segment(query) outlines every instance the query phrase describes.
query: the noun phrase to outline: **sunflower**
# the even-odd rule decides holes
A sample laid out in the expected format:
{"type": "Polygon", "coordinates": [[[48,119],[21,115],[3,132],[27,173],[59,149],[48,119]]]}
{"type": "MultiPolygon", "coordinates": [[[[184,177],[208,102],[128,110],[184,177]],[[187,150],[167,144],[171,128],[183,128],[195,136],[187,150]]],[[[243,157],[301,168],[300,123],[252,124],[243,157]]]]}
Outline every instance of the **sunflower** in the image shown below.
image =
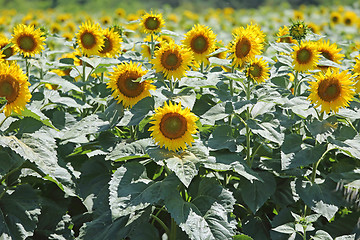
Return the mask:
{"type": "Polygon", "coordinates": [[[155,65],[152,67],[158,72],[163,72],[166,78],[169,79],[172,77],[175,79],[180,79],[184,76],[186,71],[189,70],[189,66],[192,65],[193,60],[193,56],[191,52],[187,48],[183,48],[173,42],[168,43],[163,43],[162,47],[155,51],[154,58],[150,62],[155,65]]]}
{"type": "Polygon", "coordinates": [[[207,59],[208,59],[208,55],[212,53],[215,50],[216,36],[213,32],[209,27],[203,25],[197,24],[189,31],[185,34],[185,39],[182,41],[185,47],[189,48],[193,53],[193,54],[195,61],[200,62],[204,62],[207,64],[209,63],[207,59]]]}
{"type": "Polygon", "coordinates": [[[77,43],[84,55],[90,56],[93,55],[97,55],[100,50],[102,50],[102,48],[104,44],[104,38],[102,34],[102,31],[99,24],[92,24],[89,20],[88,22],[82,23],[77,34],[76,35],[77,43]]]}
{"type": "Polygon", "coordinates": [[[10,64],[4,62],[0,62],[0,97],[6,98],[7,102],[5,106],[2,111],[4,112],[6,116],[10,116],[12,112],[20,114],[25,107],[25,105],[29,102],[31,98],[31,94],[29,90],[30,83],[27,80],[27,76],[23,72],[21,68],[14,62],[10,64]]]}
{"type": "Polygon", "coordinates": [[[342,20],[341,14],[338,12],[332,12],[330,15],[330,22],[333,24],[337,24],[341,22],[342,20]]]}
{"type": "Polygon", "coordinates": [[[343,18],[343,23],[348,26],[352,26],[355,22],[357,22],[358,17],[357,16],[355,12],[351,11],[346,11],[343,18]]]}
{"type": "Polygon", "coordinates": [[[153,14],[152,12],[150,13],[146,13],[142,18],[140,22],[140,26],[142,27],[143,32],[145,32],[147,34],[152,34],[160,32],[165,23],[164,21],[161,13],[159,14],[153,14]]]}
{"type": "Polygon", "coordinates": [[[334,70],[328,69],[326,73],[319,72],[315,77],[317,81],[315,82],[309,82],[310,86],[308,99],[317,107],[321,106],[321,112],[329,113],[330,111],[337,112],[339,108],[348,106],[353,97],[355,93],[352,85],[355,83],[351,80],[353,76],[346,71],[341,72],[337,69],[334,70]]]}
{"type": "Polygon", "coordinates": [[[4,59],[6,59],[13,55],[14,55],[15,51],[13,47],[14,46],[9,45],[8,47],[8,44],[10,44],[10,40],[6,37],[5,36],[1,36],[0,39],[0,48],[2,51],[3,56],[4,54],[4,59]]]}
{"type": "Polygon", "coordinates": [[[299,41],[299,40],[304,39],[309,31],[309,29],[306,24],[302,21],[298,21],[298,22],[292,24],[289,29],[289,33],[291,37],[299,41]]]}
{"type": "MultiPolygon", "coordinates": [[[[329,39],[328,41],[320,40],[317,42],[318,50],[323,57],[336,63],[340,64],[340,61],[346,56],[343,54],[338,53],[343,49],[337,47],[336,43],[330,44],[329,39]]],[[[324,71],[326,71],[328,68],[329,67],[325,66],[318,65],[318,68],[324,71]]]]}
{"type": "Polygon", "coordinates": [[[113,92],[112,95],[120,104],[121,101],[125,108],[130,107],[130,108],[142,99],[148,96],[151,96],[149,90],[155,90],[155,86],[151,84],[153,81],[145,80],[140,82],[136,81],[144,75],[145,75],[147,71],[142,70],[141,65],[138,65],[132,62],[119,64],[113,68],[114,72],[111,72],[109,77],[111,81],[107,83],[107,88],[111,88],[113,92]]]}
{"type": "Polygon", "coordinates": [[[187,148],[186,144],[192,146],[192,142],[194,142],[192,135],[197,132],[196,122],[198,119],[190,110],[189,108],[181,109],[181,103],[174,104],[170,101],[168,105],[166,101],[163,107],[160,107],[155,110],[155,114],[151,118],[151,124],[154,124],[148,130],[152,132],[151,135],[155,141],[160,147],[164,147],[172,151],[184,150],[187,148]]]}
{"type": "Polygon", "coordinates": [[[252,31],[251,27],[247,26],[247,28],[241,27],[236,29],[233,33],[233,41],[230,42],[228,46],[228,51],[230,54],[229,58],[232,59],[232,65],[235,67],[240,66],[240,68],[243,64],[254,60],[256,55],[260,55],[263,48],[263,40],[256,31],[252,31]]]}
{"type": "Polygon", "coordinates": [[[278,39],[275,41],[279,42],[290,43],[296,44],[298,42],[290,36],[289,32],[289,28],[286,26],[282,26],[284,27],[280,27],[277,34],[278,39]]]}
{"type": "Polygon", "coordinates": [[[293,59],[294,69],[298,71],[305,71],[314,69],[317,65],[317,63],[319,59],[319,54],[320,54],[315,43],[313,42],[308,41],[306,42],[301,42],[300,46],[297,45],[293,47],[294,51],[292,55],[293,59]]]}
{"type": "Polygon", "coordinates": [[[257,58],[253,60],[252,60],[247,68],[245,72],[247,77],[251,79],[252,79],[258,83],[262,83],[263,82],[267,79],[269,78],[269,74],[270,68],[266,65],[268,65],[266,61],[261,58],[257,58]]]}
{"type": "Polygon", "coordinates": [[[320,26],[315,23],[311,22],[309,23],[307,24],[309,25],[307,25],[309,29],[310,30],[314,33],[316,34],[320,34],[320,26]]]}
{"type": "Polygon", "coordinates": [[[45,37],[42,36],[42,33],[40,29],[35,29],[35,27],[33,26],[28,26],[23,24],[19,24],[14,28],[11,41],[14,45],[13,46],[15,51],[21,53],[25,57],[29,57],[39,53],[43,50],[44,50],[44,46],[45,37]]]}
{"type": "Polygon", "coordinates": [[[109,58],[113,57],[120,52],[121,43],[120,45],[121,39],[118,33],[114,31],[113,27],[112,29],[107,29],[103,30],[104,41],[104,45],[102,49],[100,50],[98,55],[104,57],[109,57],[109,58]]]}

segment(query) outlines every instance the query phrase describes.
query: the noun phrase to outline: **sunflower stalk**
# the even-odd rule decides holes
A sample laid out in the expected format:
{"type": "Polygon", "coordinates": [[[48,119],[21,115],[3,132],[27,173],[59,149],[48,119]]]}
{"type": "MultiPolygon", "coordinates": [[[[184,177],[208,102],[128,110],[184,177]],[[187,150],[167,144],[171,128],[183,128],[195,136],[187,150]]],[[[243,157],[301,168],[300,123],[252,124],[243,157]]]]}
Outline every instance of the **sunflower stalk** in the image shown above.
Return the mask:
{"type": "Polygon", "coordinates": [[[150,216],[159,223],[169,237],[170,235],[170,231],[169,229],[166,225],[161,219],[156,216],[152,214],[150,216]]]}
{"type": "Polygon", "coordinates": [[[25,61],[26,73],[27,78],[30,79],[30,62],[28,61],[28,57],[25,57],[25,61]]]}
{"type": "MultiPolygon", "coordinates": [[[[247,163],[249,166],[250,167],[252,166],[251,153],[251,147],[250,149],[251,141],[251,132],[250,128],[247,124],[245,125],[246,129],[246,159],[247,163]]],[[[246,94],[246,97],[247,101],[250,101],[251,95],[251,79],[249,78],[247,78],[247,82],[244,86],[246,94]]],[[[246,112],[246,120],[249,120],[251,117],[251,112],[250,107],[247,107],[246,112]]]]}
{"type": "Polygon", "coordinates": [[[175,218],[171,218],[171,224],[170,233],[169,240],[176,240],[176,229],[177,225],[174,219],[175,218]]]}
{"type": "Polygon", "coordinates": [[[298,92],[298,88],[300,84],[298,77],[299,71],[296,70],[295,72],[294,79],[294,91],[293,95],[295,96],[299,95],[296,93],[298,92]]]}
{"type": "MultiPolygon", "coordinates": [[[[0,129],[4,123],[9,117],[10,116],[6,116],[1,122],[0,125],[0,129]]],[[[0,183],[1,183],[1,182],[0,181],[0,183]]]]}
{"type": "Polygon", "coordinates": [[[153,59],[155,47],[154,36],[154,34],[151,34],[151,38],[150,49],[151,59],[153,59]]]}

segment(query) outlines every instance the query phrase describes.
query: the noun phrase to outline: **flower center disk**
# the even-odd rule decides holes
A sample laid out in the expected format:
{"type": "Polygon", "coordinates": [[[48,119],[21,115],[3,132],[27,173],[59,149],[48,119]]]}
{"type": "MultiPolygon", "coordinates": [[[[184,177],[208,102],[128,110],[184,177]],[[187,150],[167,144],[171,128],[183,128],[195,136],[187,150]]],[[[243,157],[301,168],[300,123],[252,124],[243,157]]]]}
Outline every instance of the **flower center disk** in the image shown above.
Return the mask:
{"type": "Polygon", "coordinates": [[[166,53],[165,51],[161,58],[161,63],[163,67],[169,70],[174,70],[178,69],[178,68],[181,64],[181,60],[178,55],[178,54],[168,51],[166,53]]]}
{"type": "Polygon", "coordinates": [[[177,139],[181,137],[186,133],[187,129],[187,122],[185,118],[181,115],[177,113],[166,113],[161,120],[160,125],[160,130],[165,137],[171,139],[177,139]]]}
{"type": "Polygon", "coordinates": [[[155,17],[150,17],[146,19],[145,24],[144,24],[147,29],[150,30],[155,30],[159,28],[160,24],[159,20],[155,17]]]}
{"type": "Polygon", "coordinates": [[[19,90],[19,83],[14,79],[8,76],[6,76],[4,81],[1,81],[0,84],[0,97],[5,97],[9,103],[10,103],[16,100],[19,90]]]}
{"type": "Polygon", "coordinates": [[[89,49],[91,49],[96,44],[96,40],[94,35],[92,33],[86,32],[82,34],[81,39],[81,43],[82,43],[84,48],[89,49]]]}
{"type": "Polygon", "coordinates": [[[133,98],[138,96],[142,93],[144,89],[144,85],[143,83],[135,82],[134,80],[138,79],[140,76],[135,76],[135,74],[128,73],[122,74],[124,75],[119,76],[117,83],[118,88],[121,93],[130,98],[133,98]]]}
{"type": "Polygon", "coordinates": [[[246,38],[242,38],[241,40],[237,42],[236,47],[236,55],[238,58],[242,58],[247,56],[251,49],[251,42],[246,38]]]}
{"type": "Polygon", "coordinates": [[[300,49],[297,54],[297,60],[300,64],[304,64],[308,63],[311,59],[312,54],[310,50],[303,48],[305,49],[300,49]]]}
{"type": "Polygon", "coordinates": [[[321,99],[327,102],[330,102],[335,100],[340,96],[341,90],[341,89],[338,82],[330,80],[327,81],[322,81],[319,85],[318,90],[318,94],[321,99]]]}
{"type": "Polygon", "coordinates": [[[23,36],[19,37],[17,41],[20,48],[25,51],[29,51],[30,52],[34,50],[36,46],[35,39],[34,41],[33,37],[25,35],[26,36],[23,36]]]}
{"type": "Polygon", "coordinates": [[[191,40],[191,47],[194,52],[200,54],[204,52],[208,49],[208,42],[205,38],[205,37],[201,35],[196,37],[191,40]]]}

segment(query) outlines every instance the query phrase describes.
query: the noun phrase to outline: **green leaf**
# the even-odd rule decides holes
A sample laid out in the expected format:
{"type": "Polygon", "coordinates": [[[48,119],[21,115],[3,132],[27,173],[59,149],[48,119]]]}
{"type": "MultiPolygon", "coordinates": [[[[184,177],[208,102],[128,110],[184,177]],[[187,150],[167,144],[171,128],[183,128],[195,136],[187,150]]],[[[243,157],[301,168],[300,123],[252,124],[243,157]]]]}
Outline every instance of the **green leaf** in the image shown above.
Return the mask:
{"type": "Polygon", "coordinates": [[[291,222],[289,223],[284,224],[272,229],[274,231],[286,234],[291,234],[296,233],[295,227],[295,223],[291,222]]]}
{"type": "Polygon", "coordinates": [[[229,213],[232,212],[235,200],[230,191],[226,190],[213,179],[207,179],[205,178],[200,181],[198,185],[191,185],[189,191],[192,198],[191,202],[185,202],[175,188],[169,191],[167,197],[164,199],[165,205],[171,215],[182,230],[186,232],[191,239],[207,239],[211,240],[218,239],[231,239],[234,234],[235,225],[229,218],[229,213]]]}
{"type": "Polygon", "coordinates": [[[13,191],[7,191],[4,195],[0,200],[0,233],[9,235],[13,239],[26,239],[32,236],[37,225],[38,217],[40,214],[40,206],[38,197],[35,191],[30,185],[25,184],[19,186],[13,191]]]}
{"type": "Polygon", "coordinates": [[[252,240],[254,239],[244,234],[240,234],[242,235],[237,235],[233,236],[233,240],[252,240]]]}
{"type": "Polygon", "coordinates": [[[104,127],[108,124],[99,118],[96,114],[92,114],[82,119],[78,122],[74,123],[63,130],[62,129],[60,139],[62,140],[61,144],[65,144],[69,142],[74,143],[85,143],[90,142],[86,135],[97,133],[100,129],[100,127],[104,127]]]}
{"type": "Polygon", "coordinates": [[[122,104],[119,104],[114,100],[105,110],[103,113],[99,114],[99,116],[102,120],[107,121],[108,121],[110,126],[108,127],[112,128],[118,124],[121,119],[124,115],[124,109],[122,104]]]}
{"type": "Polygon", "coordinates": [[[74,99],[70,97],[65,97],[60,95],[58,91],[48,90],[45,89],[45,94],[46,98],[48,98],[50,102],[55,103],[61,106],[65,106],[71,108],[82,109],[89,108],[92,107],[88,104],[83,104],[83,105],[79,103],[74,99]]]}
{"type": "MultiPolygon", "coordinates": [[[[2,147],[0,147],[0,178],[1,178],[7,173],[11,170],[21,166],[25,161],[23,158],[16,154],[12,151],[2,147]]],[[[0,143],[3,147],[2,139],[0,137],[0,143]]]]}
{"type": "Polygon", "coordinates": [[[346,235],[340,236],[335,238],[335,240],[355,240],[356,234],[351,234],[353,235],[346,235]]]}
{"type": "Polygon", "coordinates": [[[342,141],[336,140],[330,137],[328,139],[329,142],[331,143],[330,146],[338,149],[351,156],[352,157],[359,159],[360,159],[360,135],[358,134],[352,139],[348,139],[344,141],[342,141]]]}
{"type": "Polygon", "coordinates": [[[146,222],[142,224],[138,224],[131,232],[128,237],[132,240],[158,240],[160,239],[158,230],[151,224],[147,222],[146,222]]]}
{"type": "Polygon", "coordinates": [[[118,124],[118,126],[132,126],[139,125],[140,122],[147,116],[149,112],[154,110],[155,101],[154,98],[150,97],[146,97],[134,105],[131,109],[124,112],[124,116],[118,124]]]}
{"type": "Polygon", "coordinates": [[[228,104],[232,104],[229,102],[223,102],[216,105],[211,108],[201,116],[200,120],[202,124],[207,124],[214,125],[217,120],[220,120],[226,118],[231,113],[227,112],[226,111],[226,107],[224,107],[228,104]]]}
{"type": "Polygon", "coordinates": [[[327,149],[327,146],[323,144],[321,145],[316,145],[315,147],[308,145],[302,144],[302,136],[295,134],[290,134],[285,136],[284,142],[281,148],[281,158],[282,170],[290,169],[295,168],[301,166],[306,166],[316,162],[320,159],[327,149]]]}
{"type": "Polygon", "coordinates": [[[208,142],[208,146],[213,149],[216,150],[224,149],[228,149],[232,152],[235,152],[237,149],[236,139],[233,136],[233,129],[228,125],[221,125],[215,129],[209,138],[208,142]]]}
{"type": "Polygon", "coordinates": [[[335,192],[334,189],[336,188],[335,183],[330,180],[325,181],[324,183],[318,184],[314,183],[314,185],[307,181],[301,181],[299,178],[296,182],[296,191],[304,202],[307,205],[315,212],[320,214],[325,217],[329,221],[334,217],[340,206],[344,206],[345,204],[344,200],[339,192],[335,192]]]}
{"type": "Polygon", "coordinates": [[[265,139],[276,143],[280,145],[281,145],[284,140],[284,136],[273,122],[260,122],[260,123],[252,119],[245,121],[253,133],[258,134],[265,139]]]}
{"type": "Polygon", "coordinates": [[[250,209],[253,213],[256,213],[260,208],[274,193],[276,189],[276,183],[274,178],[272,174],[267,172],[260,172],[258,173],[263,181],[263,182],[257,180],[252,183],[248,181],[241,181],[240,184],[240,192],[243,199],[246,204],[250,209]]]}
{"type": "Polygon", "coordinates": [[[190,152],[185,151],[180,154],[177,154],[173,157],[169,158],[165,160],[166,162],[167,167],[175,173],[175,174],[185,186],[185,187],[189,187],[190,184],[192,180],[198,173],[198,164],[200,161],[195,155],[190,152]]]}
{"type": "Polygon", "coordinates": [[[329,234],[326,232],[322,230],[318,230],[318,232],[317,230],[314,236],[312,236],[312,239],[314,240],[333,240],[333,239],[330,234],[329,234]]]}
{"type": "Polygon", "coordinates": [[[307,121],[306,126],[311,134],[317,141],[321,143],[325,141],[327,137],[331,135],[334,131],[336,128],[337,127],[333,124],[337,123],[337,118],[334,116],[332,116],[322,121],[320,121],[316,119],[309,123],[307,121]]]}
{"type": "Polygon", "coordinates": [[[48,72],[41,81],[40,83],[43,84],[47,83],[52,84],[58,85],[59,86],[58,89],[63,92],[68,92],[73,90],[79,92],[83,92],[79,87],[67,80],[66,79],[65,77],[62,77],[52,72],[48,72]]]}
{"type": "Polygon", "coordinates": [[[116,161],[121,161],[133,158],[145,157],[146,155],[146,150],[149,146],[153,146],[153,140],[149,138],[145,138],[147,139],[143,139],[130,143],[122,142],[117,144],[111,152],[107,155],[105,159],[107,160],[116,161]]]}
{"type": "Polygon", "coordinates": [[[34,108],[25,108],[20,115],[17,116],[22,117],[30,117],[38,121],[39,121],[45,125],[54,129],[56,129],[50,121],[41,111],[34,108]]]}

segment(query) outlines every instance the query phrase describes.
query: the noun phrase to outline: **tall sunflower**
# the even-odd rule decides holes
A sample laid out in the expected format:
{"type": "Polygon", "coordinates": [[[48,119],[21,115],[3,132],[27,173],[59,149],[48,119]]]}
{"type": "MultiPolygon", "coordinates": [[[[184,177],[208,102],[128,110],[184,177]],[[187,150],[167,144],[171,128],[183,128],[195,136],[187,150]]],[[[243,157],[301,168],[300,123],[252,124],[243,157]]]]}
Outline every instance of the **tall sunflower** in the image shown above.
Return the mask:
{"type": "Polygon", "coordinates": [[[116,33],[112,27],[112,29],[106,28],[108,29],[103,30],[104,42],[103,48],[101,50],[100,49],[98,54],[103,57],[109,57],[109,58],[113,57],[120,52],[121,43],[121,38],[117,32],[116,33]]]}
{"type": "Polygon", "coordinates": [[[216,36],[213,32],[209,27],[203,25],[197,24],[189,31],[185,34],[185,39],[181,42],[183,43],[185,47],[189,48],[193,53],[193,54],[195,61],[199,62],[203,62],[208,65],[208,55],[212,53],[215,50],[216,36]]]}
{"type": "Polygon", "coordinates": [[[314,69],[317,65],[319,58],[319,54],[320,54],[315,43],[313,42],[308,41],[306,42],[301,42],[300,46],[298,45],[294,46],[293,49],[294,50],[292,55],[293,61],[294,69],[298,71],[306,71],[314,69]]]}
{"type": "MultiPolygon", "coordinates": [[[[329,39],[328,41],[320,40],[317,42],[318,50],[323,57],[336,63],[340,64],[340,61],[346,56],[343,54],[338,53],[343,49],[337,47],[336,43],[330,44],[329,39]]],[[[329,67],[325,66],[318,65],[318,68],[324,71],[326,71],[328,68],[329,67]]]]}
{"type": "Polygon", "coordinates": [[[172,76],[175,79],[180,79],[184,76],[186,71],[189,70],[189,66],[193,63],[193,56],[191,52],[187,48],[183,48],[173,42],[168,43],[164,43],[161,48],[155,51],[154,58],[150,62],[155,65],[152,67],[158,72],[163,72],[166,78],[170,80],[172,76]]]}
{"type": "Polygon", "coordinates": [[[315,82],[309,82],[310,86],[310,94],[307,98],[317,107],[321,106],[321,112],[329,113],[330,111],[337,112],[339,108],[348,106],[353,97],[355,93],[353,86],[352,75],[345,71],[341,72],[337,69],[334,70],[328,69],[326,73],[319,72],[315,77],[317,81],[315,82]]]}
{"type": "Polygon", "coordinates": [[[99,24],[94,24],[89,21],[83,23],[82,24],[79,28],[79,30],[76,34],[77,43],[84,55],[89,56],[93,55],[97,55],[99,51],[101,51],[104,45],[104,38],[99,24]]]}
{"type": "Polygon", "coordinates": [[[229,58],[232,59],[232,66],[237,67],[249,62],[252,60],[254,60],[256,55],[260,55],[263,48],[263,39],[255,32],[257,31],[252,31],[251,27],[247,26],[247,28],[241,27],[236,29],[233,33],[233,40],[229,43],[228,47],[228,51],[230,54],[229,58]]]}
{"type": "Polygon", "coordinates": [[[248,78],[252,79],[258,83],[262,83],[263,82],[267,79],[269,78],[269,73],[270,69],[268,66],[267,62],[261,58],[257,58],[253,60],[252,60],[247,68],[245,73],[248,78]]]}
{"type": "Polygon", "coordinates": [[[15,62],[10,63],[4,62],[0,62],[0,97],[6,98],[7,102],[5,106],[2,110],[6,116],[10,116],[12,112],[20,114],[25,107],[25,105],[29,102],[31,98],[31,94],[29,90],[30,83],[27,81],[27,77],[22,70],[15,62]]]}
{"type": "Polygon", "coordinates": [[[112,95],[120,104],[121,101],[125,108],[130,107],[130,108],[142,99],[148,96],[151,96],[149,90],[155,90],[155,86],[151,84],[153,82],[148,80],[142,81],[138,81],[142,76],[146,74],[146,71],[142,70],[141,65],[138,65],[132,62],[126,62],[119,65],[113,68],[114,72],[111,72],[109,76],[110,80],[107,85],[107,88],[111,88],[113,92],[112,95]]]}
{"type": "Polygon", "coordinates": [[[42,33],[40,29],[35,29],[34,25],[29,26],[22,24],[20,24],[15,27],[14,27],[11,41],[14,45],[13,46],[15,51],[21,53],[19,54],[23,54],[24,57],[30,57],[41,52],[44,48],[45,42],[44,44],[45,39],[46,38],[42,36],[42,33]]]}
{"type": "Polygon", "coordinates": [[[197,132],[196,122],[198,119],[190,110],[189,108],[182,109],[181,104],[174,104],[170,101],[168,105],[166,101],[164,105],[165,106],[155,109],[155,114],[151,118],[152,121],[149,123],[154,124],[148,130],[152,132],[151,135],[155,141],[160,147],[164,147],[172,151],[184,150],[187,148],[186,144],[192,146],[192,142],[194,142],[192,135],[197,132]]]}
{"type": "Polygon", "coordinates": [[[151,12],[150,13],[146,13],[141,19],[140,21],[140,25],[142,29],[143,32],[147,34],[152,34],[159,33],[164,25],[165,23],[161,13],[159,14],[155,14],[151,12]]]}

